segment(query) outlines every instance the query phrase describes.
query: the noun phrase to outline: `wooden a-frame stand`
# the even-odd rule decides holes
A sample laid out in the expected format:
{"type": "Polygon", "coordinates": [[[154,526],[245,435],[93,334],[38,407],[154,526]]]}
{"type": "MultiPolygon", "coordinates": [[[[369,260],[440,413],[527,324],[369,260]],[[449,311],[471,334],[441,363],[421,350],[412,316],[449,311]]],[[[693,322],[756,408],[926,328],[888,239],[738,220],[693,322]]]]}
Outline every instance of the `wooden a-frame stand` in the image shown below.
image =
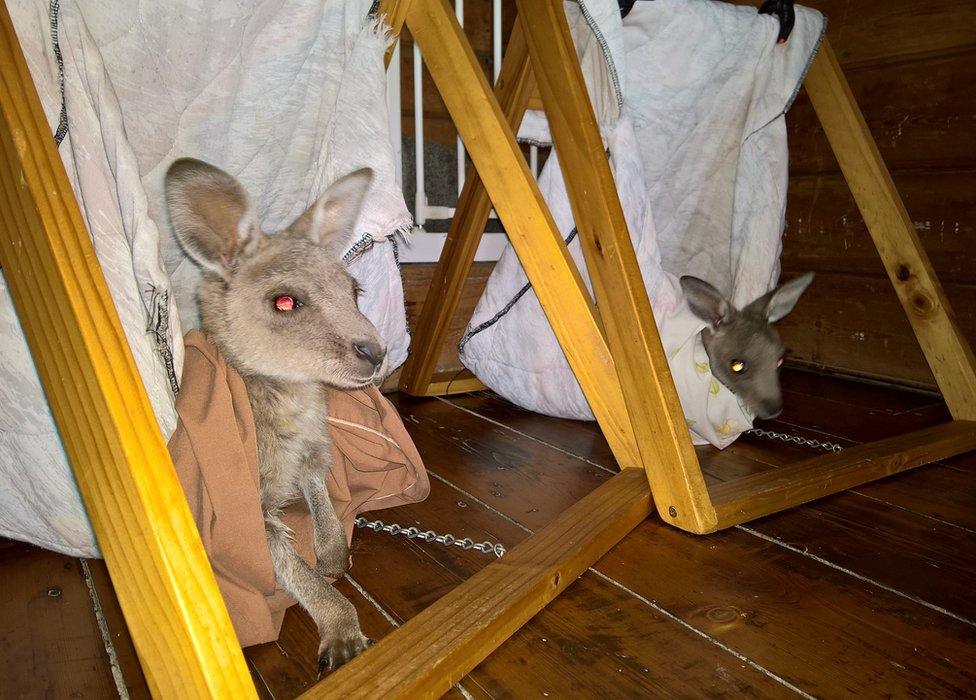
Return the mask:
{"type": "MultiPolygon", "coordinates": [[[[445,0],[388,0],[381,6],[396,34],[406,24],[423,55],[475,166],[468,175],[401,381],[406,393],[428,395],[446,390],[432,380],[435,360],[493,203],[622,471],[541,530],[306,693],[318,697],[411,697],[440,695],[474,667],[652,511],[651,496],[663,521],[694,533],[711,532],[876,479],[976,448],[976,361],[953,319],[948,303],[829,45],[824,44],[805,81],[808,93],[953,417],[949,423],[710,487],[706,486],[678,402],[559,0],[518,0],[519,14],[494,95],[445,0]],[[590,298],[515,142],[514,132],[538,89],[562,164],[596,299],[590,298]]],[[[153,695],[169,697],[256,697],[256,692],[133,360],[5,7],[0,7],[0,261],[153,695]]]]}

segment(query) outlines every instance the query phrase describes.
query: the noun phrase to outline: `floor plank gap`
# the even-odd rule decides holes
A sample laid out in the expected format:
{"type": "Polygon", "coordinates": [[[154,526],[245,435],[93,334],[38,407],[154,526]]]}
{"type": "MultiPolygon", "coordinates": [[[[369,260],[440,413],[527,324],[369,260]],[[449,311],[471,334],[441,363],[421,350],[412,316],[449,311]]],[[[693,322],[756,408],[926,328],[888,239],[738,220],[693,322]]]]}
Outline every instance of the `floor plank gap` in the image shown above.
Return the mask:
{"type": "MultiPolygon", "coordinates": [[[[522,524],[513,518],[495,508],[481,499],[428,468],[426,473],[434,478],[457,491],[461,494],[482,506],[528,534],[533,534],[533,531],[522,524]]],[[[506,545],[506,549],[510,549],[510,546],[506,545]]]]}
{"type": "Polygon", "coordinates": [[[811,553],[803,548],[792,545],[776,538],[767,535],[747,526],[738,525],[734,528],[793,552],[863,582],[923,606],[935,612],[952,618],[969,626],[976,627],[975,621],[934,604],[919,597],[902,591],[865,576],[822,557],[811,553]]]}
{"type": "Polygon", "coordinates": [[[814,696],[807,693],[792,683],[755,662],[744,655],[670,612],[653,601],[641,595],[612,578],[591,567],[588,571],[615,587],[628,594],[654,610],[654,611],[700,637],[781,685],[807,700],[816,700],[814,696]]]}
{"type": "Polygon", "coordinates": [[[888,500],[869,495],[858,490],[854,489],[849,492],[858,497],[886,505],[887,506],[899,510],[927,519],[944,526],[955,528],[968,533],[976,535],[976,530],[967,526],[951,522],[941,518],[893,503],[888,500]]]}
{"type": "Polygon", "coordinates": [[[129,700],[128,689],[121,668],[118,657],[97,591],[95,587],[87,561],[79,557],[79,562],[92,604],[97,625],[100,632],[120,700],[129,700]]]}
{"type": "Polygon", "coordinates": [[[529,440],[536,442],[570,457],[577,459],[600,469],[608,473],[613,474],[617,473],[616,471],[582,456],[564,449],[507,425],[459,405],[455,402],[441,397],[435,397],[440,401],[504,429],[519,435],[529,440]]]}

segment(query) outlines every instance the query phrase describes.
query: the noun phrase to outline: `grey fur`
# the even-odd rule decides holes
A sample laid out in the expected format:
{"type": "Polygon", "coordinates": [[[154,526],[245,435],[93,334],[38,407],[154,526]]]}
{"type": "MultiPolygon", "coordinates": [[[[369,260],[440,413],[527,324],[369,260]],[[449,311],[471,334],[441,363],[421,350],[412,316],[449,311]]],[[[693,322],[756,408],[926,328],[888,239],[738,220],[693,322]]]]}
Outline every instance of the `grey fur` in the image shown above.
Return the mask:
{"type": "Polygon", "coordinates": [[[711,284],[692,276],[683,276],[680,281],[690,307],[694,313],[709,324],[701,333],[712,374],[739,397],[758,418],[773,418],[782,411],[782,395],[778,371],[785,353],[778,334],[771,324],[785,317],[794,307],[799,298],[812,281],[814,276],[811,271],[782,285],[738,310],[711,284]],[[741,371],[733,371],[733,366],[741,363],[741,371]]]}
{"type": "Polygon", "coordinates": [[[375,328],[358,309],[356,284],[340,261],[336,244],[348,238],[373,177],[369,169],[357,171],[338,180],[291,226],[272,236],[261,232],[254,209],[240,184],[226,172],[197,160],[182,159],[173,163],[166,174],[165,191],[172,226],[182,245],[205,273],[198,295],[202,329],[244,379],[254,415],[259,455],[261,494],[267,537],[277,580],[308,612],[320,630],[320,666],[332,670],[367,648],[369,641],[361,632],[355,608],[324,577],[341,578],[348,566],[348,552],[344,531],[326,492],[326,477],[331,465],[331,441],[327,425],[328,408],[324,385],[348,390],[368,385],[384,374],[386,347],[375,328]],[[295,549],[291,533],[280,518],[283,508],[303,497],[313,517],[316,568],[306,565],[295,549]],[[293,309],[281,310],[279,306],[283,297],[292,297],[293,309]]]}

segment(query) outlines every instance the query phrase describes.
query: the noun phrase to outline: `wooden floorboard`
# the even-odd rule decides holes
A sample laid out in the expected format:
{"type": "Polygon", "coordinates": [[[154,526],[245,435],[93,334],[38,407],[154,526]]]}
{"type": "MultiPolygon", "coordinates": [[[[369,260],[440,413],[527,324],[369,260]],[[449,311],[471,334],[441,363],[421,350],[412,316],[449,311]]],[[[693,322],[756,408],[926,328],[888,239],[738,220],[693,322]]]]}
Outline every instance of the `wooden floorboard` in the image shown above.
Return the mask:
{"type": "Polygon", "coordinates": [[[976,637],[976,596],[973,591],[976,580],[976,532],[943,524],[882,502],[859,497],[855,494],[841,494],[828,500],[768,517],[747,525],[750,529],[896,590],[906,595],[951,612],[971,622],[976,637]]]}
{"type": "MultiPolygon", "coordinates": [[[[874,696],[965,697],[976,692],[976,548],[976,456],[971,453],[704,538],[683,534],[652,516],[475,669],[447,696],[456,698],[699,696],[824,697],[874,696]]],[[[617,468],[604,440],[593,423],[557,420],[524,411],[485,391],[441,400],[392,396],[431,473],[432,493],[426,502],[375,513],[381,519],[514,545],[608,479],[617,468]]],[[[8,670],[0,696],[112,697],[116,686],[78,560],[15,543],[0,542],[1,662],[8,670]]],[[[365,633],[379,640],[486,565],[485,555],[357,530],[351,579],[337,585],[357,607],[365,633]]],[[[799,372],[784,373],[785,412],[768,426],[849,445],[919,429],[948,418],[938,397],[799,372]]],[[[315,681],[317,633],[306,613],[291,608],[278,641],[245,650],[260,697],[281,700],[299,695],[315,681]]],[[[725,451],[697,448],[709,481],[723,481],[812,456],[809,449],[746,436],[725,451]]],[[[131,698],[149,695],[104,565],[96,560],[88,565],[121,675],[131,698]]]]}
{"type": "MultiPolygon", "coordinates": [[[[547,693],[553,697],[586,697],[602,691],[611,697],[631,697],[681,686],[691,695],[748,694],[777,697],[784,693],[781,685],[676,622],[658,614],[644,602],[596,576],[584,575],[561,597],[545,609],[470,674],[476,683],[494,696],[517,697],[547,693]]],[[[402,619],[409,619],[486,564],[484,555],[415,542],[401,542],[381,534],[363,532],[359,549],[355,579],[372,593],[379,603],[402,619]]],[[[426,503],[388,510],[389,519],[455,533],[460,526],[468,537],[500,540],[511,547],[529,534],[501,516],[437,480],[426,503]]],[[[428,452],[428,469],[437,474],[440,459],[428,452]]]]}
{"type": "MultiPolygon", "coordinates": [[[[845,648],[860,642],[876,650],[874,654],[859,654],[860,663],[853,673],[854,678],[862,677],[867,670],[893,688],[913,683],[936,693],[971,689],[972,677],[967,670],[966,661],[959,663],[959,658],[970,659],[973,652],[972,644],[962,644],[973,632],[972,626],[949,617],[950,623],[944,628],[939,625],[945,616],[907,598],[917,592],[940,602],[955,605],[954,614],[965,615],[970,604],[965,593],[959,595],[955,590],[971,579],[968,575],[958,579],[959,574],[947,570],[948,577],[956,576],[955,580],[944,582],[941,577],[919,573],[898,577],[904,566],[918,566],[924,564],[922,559],[915,560],[893,552],[900,545],[892,538],[858,536],[853,530],[849,533],[855,543],[850,548],[860,550],[860,557],[841,556],[835,566],[857,566],[859,559],[874,559],[862,575],[878,574],[889,581],[878,583],[882,586],[892,584],[898,593],[886,592],[879,586],[859,579],[815,561],[809,556],[786,550],[779,543],[762,540],[752,544],[762,547],[760,555],[746,556],[742,550],[737,555],[740,567],[754,566],[765,570],[768,575],[776,575],[779,568],[798,568],[804,575],[792,575],[785,587],[791,590],[805,590],[804,582],[820,572],[819,592],[823,598],[810,604],[808,610],[794,621],[789,620],[789,607],[776,613],[785,617],[777,623],[786,631],[805,617],[811,629],[817,626],[818,617],[826,613],[820,607],[832,603],[850,608],[852,616],[862,618],[865,631],[859,635],[854,632],[852,641],[842,644],[844,638],[853,636],[845,624],[836,624],[832,632],[836,635],[832,651],[828,651],[826,660],[822,649],[832,649],[831,644],[822,644],[822,639],[811,646],[807,658],[811,669],[822,668],[825,673],[837,676],[836,670],[824,665],[832,659],[835,666],[847,663],[845,648]],[[927,661],[916,661],[912,667],[895,660],[894,665],[888,662],[906,650],[893,645],[897,638],[878,637],[869,631],[876,626],[895,629],[908,623],[909,629],[900,629],[897,633],[908,639],[923,636],[913,632],[910,627],[920,621],[932,636],[928,642],[931,646],[923,656],[927,661]],[[873,596],[882,596],[886,605],[880,612],[873,609],[873,596]],[[940,667],[937,659],[951,659],[955,669],[951,672],[940,667]],[[770,556],[776,560],[787,559],[771,571],[766,561],[770,556]],[[858,585],[865,586],[861,592],[856,589],[858,585]]],[[[783,659],[769,653],[778,643],[774,635],[765,641],[762,634],[748,641],[755,647],[747,656],[766,663],[768,668],[802,684],[808,684],[819,692],[848,692],[856,686],[866,691],[871,685],[855,686],[850,678],[845,683],[852,688],[844,689],[843,675],[839,675],[841,686],[818,678],[815,684],[808,677],[798,673],[783,659]]],[[[663,568],[671,558],[688,558],[689,552],[682,552],[683,547],[698,549],[705,548],[703,554],[707,555],[724,538],[750,538],[749,533],[736,532],[705,539],[678,535],[672,550],[658,560],[663,568]]],[[[908,529],[907,537],[915,554],[923,552],[927,543],[940,536],[939,525],[911,513],[912,518],[937,529],[927,531],[923,525],[908,529]]],[[[914,416],[916,400],[924,406],[929,404],[928,397],[913,397],[892,411],[882,408],[875,411],[880,414],[912,415],[912,427],[917,427],[932,416],[914,416]]],[[[552,442],[554,437],[543,430],[533,430],[530,418],[520,413],[518,428],[521,441],[526,434],[552,442]]],[[[639,560],[640,548],[628,544],[639,536],[636,532],[608,555],[598,568],[614,558],[620,550],[627,551],[631,560],[639,560]]],[[[444,431],[437,428],[451,421],[440,406],[431,408],[433,431],[421,431],[432,438],[444,431]]],[[[871,517],[870,504],[877,504],[879,515],[886,510],[894,510],[888,505],[863,497],[847,495],[835,497],[855,502],[868,511],[865,517],[871,517]]],[[[504,483],[499,483],[495,489],[484,493],[485,498],[491,500],[494,506],[503,509],[511,502],[495,494],[504,494],[504,483]]],[[[966,557],[971,557],[972,547],[964,532],[955,532],[948,540],[968,550],[966,557]]],[[[692,591],[703,583],[689,571],[687,577],[680,583],[692,591]]],[[[471,489],[477,488],[478,477],[468,478],[460,472],[452,476],[471,489]]],[[[633,573],[633,583],[639,592],[647,577],[646,573],[633,573]]],[[[464,401],[464,409],[476,412],[475,402],[487,400],[480,397],[464,401]]],[[[751,597],[738,591],[741,610],[746,610],[751,597]]],[[[493,461],[498,462],[504,451],[498,447],[489,451],[493,461]]],[[[574,434],[568,440],[579,441],[582,427],[573,423],[574,434]]],[[[713,591],[717,599],[728,598],[733,591],[713,591]]],[[[427,417],[414,405],[411,412],[416,420],[427,417]]],[[[945,563],[951,562],[951,556],[934,555],[930,552],[929,557],[935,556],[945,563]]],[[[642,587],[648,596],[655,596],[656,587],[642,587]]],[[[672,539],[675,531],[667,530],[659,538],[672,539]]],[[[724,461],[734,451],[727,451],[713,462],[724,461]]],[[[728,611],[719,610],[712,617],[728,617],[728,611]]],[[[706,599],[697,603],[704,610],[709,610],[706,599]]],[[[499,420],[500,409],[495,406],[493,420],[499,420]]],[[[775,455],[767,453],[767,461],[775,463],[775,455]]],[[[517,506],[509,514],[517,511],[528,512],[522,506],[517,506]]],[[[882,426],[875,426],[876,433],[885,434],[882,426]]],[[[798,644],[803,640],[797,636],[790,644],[798,644]]],[[[805,655],[794,650],[793,654],[803,659],[805,655]]],[[[770,453],[778,449],[774,444],[769,446],[770,453]]],[[[535,417],[536,422],[544,422],[549,419],[535,417]]],[[[653,527],[648,522],[638,530],[653,527]]],[[[556,444],[563,449],[567,446],[565,442],[556,444]]],[[[803,513],[805,509],[798,509],[790,513],[803,513]]],[[[780,518],[787,519],[791,514],[785,514],[780,518]]],[[[712,572],[714,580],[719,572],[712,572]]],[[[872,410],[862,405],[861,410],[872,410]]],[[[421,426],[415,422],[415,431],[421,426]]],[[[468,446],[474,445],[469,437],[468,446]]]]}
{"type": "Polygon", "coordinates": [[[64,697],[104,698],[117,695],[116,685],[102,636],[98,626],[89,592],[78,559],[24,544],[4,541],[0,549],[0,666],[2,670],[0,698],[64,697]]]}

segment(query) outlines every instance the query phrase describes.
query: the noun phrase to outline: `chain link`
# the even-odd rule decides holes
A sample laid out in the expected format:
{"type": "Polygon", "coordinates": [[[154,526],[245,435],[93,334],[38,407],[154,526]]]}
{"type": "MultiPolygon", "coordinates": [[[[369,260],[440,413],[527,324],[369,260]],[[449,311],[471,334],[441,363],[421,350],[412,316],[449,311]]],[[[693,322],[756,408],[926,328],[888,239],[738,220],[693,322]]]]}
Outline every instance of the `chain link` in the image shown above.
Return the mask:
{"type": "Polygon", "coordinates": [[[753,428],[746,431],[746,434],[754,435],[760,437],[790,443],[834,453],[840,453],[844,448],[839,444],[802,437],[759,428],[753,428]]]}
{"type": "Polygon", "coordinates": [[[409,539],[420,539],[426,542],[441,544],[445,546],[457,546],[465,550],[473,549],[485,554],[493,554],[500,559],[506,552],[506,548],[500,543],[494,543],[487,541],[477,543],[467,537],[459,539],[451,534],[438,534],[431,530],[421,530],[416,527],[404,527],[395,523],[387,524],[380,520],[371,521],[361,516],[355,519],[355,525],[360,528],[367,528],[377,532],[385,532],[394,536],[401,535],[409,539]]]}
{"type": "MultiPolygon", "coordinates": [[[[450,547],[455,546],[465,550],[474,550],[486,554],[493,554],[500,559],[507,551],[503,544],[486,541],[477,543],[469,538],[458,538],[449,533],[439,534],[432,530],[422,530],[414,526],[404,527],[396,523],[385,523],[381,520],[372,520],[359,516],[354,520],[356,527],[370,529],[376,532],[384,532],[394,536],[403,536],[409,539],[419,539],[429,543],[435,543],[450,547]]],[[[840,453],[844,448],[839,444],[758,428],[753,428],[746,431],[747,434],[834,453],[840,453]]]]}

